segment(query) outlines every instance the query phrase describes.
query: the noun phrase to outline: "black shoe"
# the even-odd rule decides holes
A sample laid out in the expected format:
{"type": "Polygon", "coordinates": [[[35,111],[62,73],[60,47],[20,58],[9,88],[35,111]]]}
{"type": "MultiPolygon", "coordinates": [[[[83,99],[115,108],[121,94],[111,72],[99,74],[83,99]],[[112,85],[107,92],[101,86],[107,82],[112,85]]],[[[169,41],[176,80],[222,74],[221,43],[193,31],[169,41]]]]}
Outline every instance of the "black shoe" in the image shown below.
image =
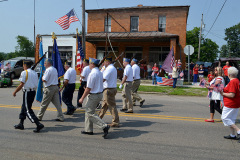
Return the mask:
{"type": "Polygon", "coordinates": [[[120,109],[121,112],[124,112],[128,110],[129,109],[120,109]]]}
{"type": "MultiPolygon", "coordinates": [[[[237,134],[236,139],[239,140],[240,140],[240,134],[237,134]]],[[[240,143],[240,142],[239,141],[239,143],[240,143]]]]}
{"type": "Polygon", "coordinates": [[[93,135],[93,132],[89,132],[81,131],[81,134],[93,135]]]}
{"type": "Polygon", "coordinates": [[[104,133],[103,138],[106,139],[107,134],[108,136],[108,132],[110,128],[110,127],[111,126],[107,125],[108,126],[103,129],[104,133]]]}
{"type": "Polygon", "coordinates": [[[62,114],[67,115],[73,115],[74,112],[70,111],[69,112],[65,112],[62,114]]]}
{"type": "Polygon", "coordinates": [[[42,129],[44,128],[44,125],[40,123],[40,124],[36,126],[38,127],[34,130],[32,131],[36,133],[37,133],[42,129]]]}
{"type": "Polygon", "coordinates": [[[237,136],[233,137],[229,135],[228,136],[224,136],[225,139],[232,139],[236,140],[237,137],[235,137],[237,136]]]}
{"type": "Polygon", "coordinates": [[[101,109],[102,107],[103,106],[99,103],[96,108],[97,109],[101,109]]]}
{"type": "Polygon", "coordinates": [[[133,113],[133,111],[127,111],[129,110],[125,111],[125,113],[133,113]]]}
{"type": "Polygon", "coordinates": [[[142,107],[145,101],[146,100],[142,100],[140,103],[140,107],[142,107]]]}
{"type": "Polygon", "coordinates": [[[19,124],[14,126],[15,130],[16,129],[24,130],[24,125],[20,123],[19,124]]]}
{"type": "Polygon", "coordinates": [[[63,122],[63,120],[61,120],[57,118],[57,119],[54,120],[56,121],[63,122]]]}

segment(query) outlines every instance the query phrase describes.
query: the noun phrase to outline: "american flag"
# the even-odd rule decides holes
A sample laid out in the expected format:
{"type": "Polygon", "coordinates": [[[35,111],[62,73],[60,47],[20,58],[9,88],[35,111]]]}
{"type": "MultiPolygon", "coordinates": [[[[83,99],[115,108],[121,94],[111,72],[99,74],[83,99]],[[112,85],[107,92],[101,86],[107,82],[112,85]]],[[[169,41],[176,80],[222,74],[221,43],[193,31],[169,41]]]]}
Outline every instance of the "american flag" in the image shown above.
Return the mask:
{"type": "Polygon", "coordinates": [[[83,68],[83,64],[84,54],[81,43],[81,39],[78,33],[77,34],[77,68],[80,72],[80,74],[83,68]]]}
{"type": "Polygon", "coordinates": [[[60,18],[56,21],[55,22],[60,25],[63,29],[64,30],[68,29],[71,23],[74,22],[79,21],[79,20],[75,14],[74,9],[71,10],[71,11],[62,17],[60,18]]]}
{"type": "MultiPolygon", "coordinates": [[[[174,53],[174,49],[173,48],[171,49],[172,53],[171,64],[171,69],[173,69],[175,61],[174,53]]],[[[176,63],[176,65],[177,65],[177,64],[176,63]]]]}
{"type": "Polygon", "coordinates": [[[173,79],[169,79],[164,77],[157,77],[157,84],[162,85],[173,86],[173,79]]]}

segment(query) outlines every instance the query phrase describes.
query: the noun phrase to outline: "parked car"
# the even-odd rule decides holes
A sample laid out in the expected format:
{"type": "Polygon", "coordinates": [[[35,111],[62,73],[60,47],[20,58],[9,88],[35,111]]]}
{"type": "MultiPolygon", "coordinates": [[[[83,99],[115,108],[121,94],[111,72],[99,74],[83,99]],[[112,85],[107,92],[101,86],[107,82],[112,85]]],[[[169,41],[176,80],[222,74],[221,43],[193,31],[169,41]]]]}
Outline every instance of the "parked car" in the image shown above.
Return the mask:
{"type": "MultiPolygon", "coordinates": [[[[23,62],[26,58],[23,57],[18,57],[16,58],[15,58],[4,61],[3,65],[5,66],[8,62],[10,65],[10,75],[12,79],[13,79],[20,76],[22,71],[24,70],[23,67],[23,62]]],[[[32,62],[33,65],[34,58],[28,58],[27,57],[28,61],[30,59],[32,62]]]]}

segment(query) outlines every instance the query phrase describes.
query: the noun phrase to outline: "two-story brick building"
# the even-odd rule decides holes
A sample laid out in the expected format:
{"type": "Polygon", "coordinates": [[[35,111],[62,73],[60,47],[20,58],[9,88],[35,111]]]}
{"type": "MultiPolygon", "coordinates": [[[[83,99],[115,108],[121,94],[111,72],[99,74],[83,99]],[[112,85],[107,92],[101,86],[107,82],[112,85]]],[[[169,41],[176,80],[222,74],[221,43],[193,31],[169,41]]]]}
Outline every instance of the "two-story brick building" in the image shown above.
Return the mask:
{"type": "Polygon", "coordinates": [[[146,57],[147,63],[157,63],[161,65],[172,47],[174,48],[175,58],[177,59],[181,59],[185,66],[185,56],[183,49],[186,44],[186,30],[189,6],[145,6],[139,5],[136,7],[118,8],[87,10],[88,16],[88,23],[86,41],[86,53],[87,57],[91,57],[102,58],[106,53],[106,39],[107,41],[107,50],[113,57],[112,49],[118,55],[124,51],[126,57],[131,57],[135,54],[137,59],[141,59],[146,57]],[[111,47],[107,37],[109,37],[112,47],[111,47]]]}

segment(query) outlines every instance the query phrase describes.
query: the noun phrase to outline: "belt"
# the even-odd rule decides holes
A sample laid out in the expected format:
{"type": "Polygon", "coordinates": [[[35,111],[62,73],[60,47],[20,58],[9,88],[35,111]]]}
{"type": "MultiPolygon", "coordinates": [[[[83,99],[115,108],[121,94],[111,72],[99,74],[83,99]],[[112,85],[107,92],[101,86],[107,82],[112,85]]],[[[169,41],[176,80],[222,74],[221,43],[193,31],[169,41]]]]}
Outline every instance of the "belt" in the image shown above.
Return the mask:
{"type": "Polygon", "coordinates": [[[117,89],[115,88],[104,88],[104,90],[109,89],[117,89]]]}
{"type": "Polygon", "coordinates": [[[99,92],[97,93],[88,93],[91,94],[96,95],[97,94],[101,94],[103,92],[99,92]]]}
{"type": "Polygon", "coordinates": [[[23,89],[23,92],[35,91],[35,89],[23,89]]]}
{"type": "Polygon", "coordinates": [[[137,80],[133,80],[136,81],[141,79],[135,79],[137,80]]]}
{"type": "Polygon", "coordinates": [[[45,87],[46,88],[54,86],[58,86],[56,85],[52,85],[45,87]]]}
{"type": "Polygon", "coordinates": [[[131,81],[125,81],[128,82],[133,82],[131,81]]]}

